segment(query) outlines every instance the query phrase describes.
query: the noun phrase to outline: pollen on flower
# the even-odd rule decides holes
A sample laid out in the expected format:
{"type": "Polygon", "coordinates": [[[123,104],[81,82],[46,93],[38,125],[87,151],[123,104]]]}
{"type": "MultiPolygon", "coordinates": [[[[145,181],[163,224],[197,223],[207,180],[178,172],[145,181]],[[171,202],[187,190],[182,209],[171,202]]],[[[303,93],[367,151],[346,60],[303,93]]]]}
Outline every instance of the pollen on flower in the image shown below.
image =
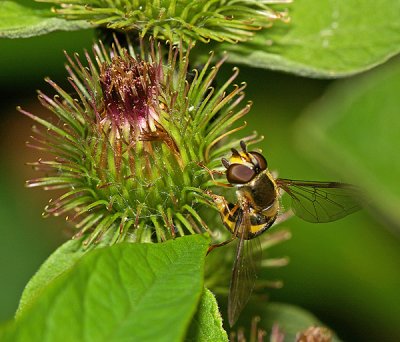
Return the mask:
{"type": "MultiPolygon", "coordinates": [[[[34,128],[34,136],[28,146],[49,152],[54,158],[30,163],[36,169],[44,173],[41,177],[27,181],[28,187],[42,187],[47,190],[62,190],[62,195],[51,201],[45,209],[45,215],[66,215],[78,231],[74,237],[85,237],[85,244],[89,245],[101,240],[111,244],[122,241],[146,242],[159,242],[179,236],[203,232],[208,229],[199,212],[201,207],[208,203],[204,190],[210,185],[210,175],[201,164],[210,169],[219,165],[221,157],[239,140],[227,141],[229,135],[243,127],[235,123],[250,110],[250,103],[241,106],[245,84],[237,85],[233,83],[238,74],[237,70],[219,89],[213,89],[212,84],[224,60],[212,66],[212,55],[201,70],[194,70],[194,78],[187,80],[190,50],[179,46],[165,45],[151,41],[141,41],[140,47],[135,49],[130,42],[123,48],[116,40],[110,49],[100,42],[93,47],[94,58],[86,51],[86,67],[77,54],[72,56],[67,55],[69,80],[76,94],[72,95],[50,80],[46,80],[58,94],[53,98],[39,92],[39,101],[54,114],[56,120],[45,120],[21,109],[19,110],[46,129],[34,128]]],[[[251,142],[254,136],[243,139],[251,142]]]]}

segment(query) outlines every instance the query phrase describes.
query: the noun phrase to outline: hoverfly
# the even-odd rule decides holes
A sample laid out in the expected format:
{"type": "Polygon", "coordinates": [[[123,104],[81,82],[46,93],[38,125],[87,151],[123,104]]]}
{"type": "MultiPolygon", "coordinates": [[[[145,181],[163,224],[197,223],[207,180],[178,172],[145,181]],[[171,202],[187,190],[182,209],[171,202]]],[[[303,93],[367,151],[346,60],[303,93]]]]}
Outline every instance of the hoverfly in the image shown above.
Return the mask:
{"type": "Polygon", "coordinates": [[[219,211],[224,225],[232,235],[231,239],[210,247],[209,252],[215,248],[225,245],[237,238],[239,239],[233,267],[228,300],[228,317],[230,326],[234,325],[238,318],[240,313],[247,303],[253,290],[256,278],[256,263],[261,257],[261,244],[257,237],[271,227],[277,219],[284,214],[280,212],[281,207],[280,200],[282,190],[292,198],[291,209],[296,216],[308,222],[321,223],[335,221],[360,209],[360,206],[356,200],[358,191],[356,187],[349,184],[334,182],[305,181],[276,178],[269,172],[267,162],[263,155],[255,151],[247,151],[245,143],[240,141],[242,152],[232,149],[232,156],[228,159],[222,158],[222,163],[226,170],[225,174],[228,182],[227,187],[236,187],[237,204],[233,204],[226,201],[224,197],[208,192],[219,211]]]}

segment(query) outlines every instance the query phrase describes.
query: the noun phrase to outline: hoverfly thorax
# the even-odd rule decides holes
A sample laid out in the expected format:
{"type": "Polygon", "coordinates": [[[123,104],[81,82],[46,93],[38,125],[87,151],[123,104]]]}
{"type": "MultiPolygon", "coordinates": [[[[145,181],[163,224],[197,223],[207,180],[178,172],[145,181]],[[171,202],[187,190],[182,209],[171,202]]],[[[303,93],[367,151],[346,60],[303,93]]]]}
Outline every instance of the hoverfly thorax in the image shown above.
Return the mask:
{"type": "Polygon", "coordinates": [[[255,151],[247,151],[245,144],[241,142],[242,151],[240,152],[235,149],[232,149],[232,154],[229,160],[223,158],[222,163],[227,168],[226,175],[227,181],[238,188],[238,195],[242,197],[246,197],[253,207],[261,210],[269,208],[276,201],[278,196],[277,187],[272,176],[269,172],[267,162],[263,155],[255,151]]]}

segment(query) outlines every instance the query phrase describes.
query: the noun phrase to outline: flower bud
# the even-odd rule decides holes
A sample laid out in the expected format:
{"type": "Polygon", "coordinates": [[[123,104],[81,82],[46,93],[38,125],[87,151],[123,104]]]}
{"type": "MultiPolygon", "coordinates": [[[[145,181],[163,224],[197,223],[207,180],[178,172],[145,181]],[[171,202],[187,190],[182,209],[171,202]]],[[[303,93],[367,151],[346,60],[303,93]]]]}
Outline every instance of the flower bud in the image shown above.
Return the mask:
{"type": "MultiPolygon", "coordinates": [[[[45,175],[27,182],[28,187],[41,187],[47,190],[58,190],[63,193],[45,207],[45,216],[66,215],[78,231],[74,237],[86,236],[85,245],[107,238],[110,244],[122,241],[149,242],[159,242],[176,237],[205,231],[207,227],[198,210],[208,201],[204,191],[211,183],[208,170],[220,165],[221,158],[238,140],[229,141],[226,137],[242,128],[235,123],[250,110],[250,104],[241,106],[245,84],[231,86],[238,74],[238,70],[219,88],[211,87],[223,60],[211,67],[212,54],[201,70],[194,70],[192,79],[188,78],[190,48],[183,50],[182,46],[162,45],[152,41],[148,42],[141,41],[140,47],[136,49],[129,43],[125,49],[116,41],[110,49],[99,43],[93,46],[94,58],[86,52],[86,67],[76,53],[73,58],[67,55],[69,80],[75,91],[73,96],[51,80],[47,80],[58,94],[53,98],[39,92],[39,101],[54,114],[52,120],[45,120],[21,109],[19,110],[45,129],[34,127],[34,135],[29,145],[53,156],[47,160],[41,159],[31,164],[45,175]]],[[[255,137],[248,137],[243,140],[249,141],[255,137]]]]}

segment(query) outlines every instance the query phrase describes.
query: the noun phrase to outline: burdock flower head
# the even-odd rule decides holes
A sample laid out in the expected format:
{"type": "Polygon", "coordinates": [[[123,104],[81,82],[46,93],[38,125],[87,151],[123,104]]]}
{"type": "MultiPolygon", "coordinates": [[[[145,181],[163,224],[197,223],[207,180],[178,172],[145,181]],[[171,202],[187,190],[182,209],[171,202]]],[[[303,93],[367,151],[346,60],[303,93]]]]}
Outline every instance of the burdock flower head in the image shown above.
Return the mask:
{"type": "MultiPolygon", "coordinates": [[[[125,48],[116,41],[110,49],[99,43],[93,46],[94,59],[86,52],[86,67],[77,54],[72,57],[67,55],[69,80],[75,91],[75,96],[62,89],[51,80],[46,80],[58,94],[53,98],[39,92],[39,101],[56,116],[51,120],[46,120],[20,109],[24,113],[40,125],[33,127],[34,134],[29,145],[45,152],[47,160],[41,159],[31,164],[45,175],[27,182],[30,187],[40,186],[48,190],[56,189],[63,192],[45,208],[45,215],[65,215],[77,227],[76,237],[86,236],[85,243],[89,244],[101,240],[111,244],[121,241],[162,241],[175,237],[204,231],[206,225],[198,210],[206,199],[204,191],[210,184],[210,176],[207,170],[220,166],[220,158],[233,146],[238,145],[238,140],[226,140],[229,135],[242,127],[235,122],[249,111],[250,104],[241,105],[245,84],[232,85],[239,72],[235,68],[232,77],[218,88],[212,86],[223,60],[212,66],[212,56],[200,70],[189,70],[190,49],[184,50],[179,47],[142,41],[136,51],[129,42],[125,48]]],[[[254,137],[246,137],[245,141],[251,142],[254,137]]]]}
{"type": "Polygon", "coordinates": [[[101,122],[102,126],[111,129],[113,135],[122,133],[125,139],[129,139],[131,137],[138,138],[146,133],[155,132],[157,131],[156,123],[159,118],[159,104],[160,82],[163,75],[162,65],[138,61],[126,52],[124,57],[117,56],[113,57],[110,64],[105,64],[101,65],[100,81],[104,99],[105,108],[101,122]]]}
{"type": "Polygon", "coordinates": [[[177,42],[181,39],[186,42],[199,40],[205,42],[212,40],[219,41],[225,41],[233,43],[246,40],[253,36],[254,31],[271,26],[274,21],[278,20],[287,21],[288,19],[286,11],[272,9],[271,5],[288,3],[292,0],[159,0],[155,1],[145,0],[40,0],[60,5],[52,10],[67,19],[74,20],[87,20],[94,24],[121,31],[139,31],[142,37],[149,34],[157,38],[177,42]]]}

